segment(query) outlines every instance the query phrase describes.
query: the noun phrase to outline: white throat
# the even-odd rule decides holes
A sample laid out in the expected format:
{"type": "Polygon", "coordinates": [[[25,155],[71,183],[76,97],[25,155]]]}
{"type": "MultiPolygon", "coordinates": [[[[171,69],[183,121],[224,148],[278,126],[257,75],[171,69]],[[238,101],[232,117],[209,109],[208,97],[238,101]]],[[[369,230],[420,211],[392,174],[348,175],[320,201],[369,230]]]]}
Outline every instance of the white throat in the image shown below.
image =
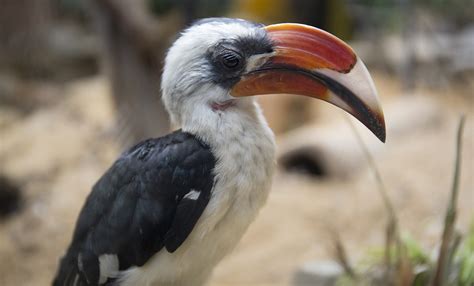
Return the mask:
{"type": "Polygon", "coordinates": [[[273,133],[268,126],[260,108],[253,98],[239,99],[236,106],[231,107],[223,111],[208,109],[213,115],[207,114],[206,120],[198,117],[188,121],[183,127],[183,131],[190,132],[208,144],[218,160],[215,169],[216,179],[211,200],[205,212],[213,213],[205,221],[211,230],[221,220],[223,216],[235,210],[238,214],[232,214],[240,218],[245,217],[242,222],[243,232],[256,215],[258,211],[266,200],[271,185],[275,164],[275,142],[273,133]]]}

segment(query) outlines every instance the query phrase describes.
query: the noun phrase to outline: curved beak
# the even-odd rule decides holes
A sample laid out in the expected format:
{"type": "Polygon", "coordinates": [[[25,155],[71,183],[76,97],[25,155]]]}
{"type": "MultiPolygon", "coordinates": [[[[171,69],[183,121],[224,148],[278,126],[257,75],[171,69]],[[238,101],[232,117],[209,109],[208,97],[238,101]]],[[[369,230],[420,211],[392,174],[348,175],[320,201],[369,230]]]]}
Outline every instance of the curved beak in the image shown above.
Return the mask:
{"type": "Polygon", "coordinates": [[[264,27],[274,44],[274,52],[270,54],[259,55],[249,60],[264,64],[247,63],[252,67],[231,89],[231,95],[237,97],[270,94],[291,94],[307,96],[324,100],[341,108],[354,116],[378,137],[384,143],[386,137],[384,115],[379,103],[374,83],[365,66],[348,45],[336,37],[322,30],[310,26],[299,24],[277,24],[264,27]]]}

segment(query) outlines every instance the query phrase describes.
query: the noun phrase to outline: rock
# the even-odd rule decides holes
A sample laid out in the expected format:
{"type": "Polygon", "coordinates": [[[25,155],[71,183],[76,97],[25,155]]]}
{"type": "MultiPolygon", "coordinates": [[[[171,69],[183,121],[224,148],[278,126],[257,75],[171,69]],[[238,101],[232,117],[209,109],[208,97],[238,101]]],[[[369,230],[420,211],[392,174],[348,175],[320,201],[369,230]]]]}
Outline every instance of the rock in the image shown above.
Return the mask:
{"type": "Polygon", "coordinates": [[[331,261],[313,261],[305,264],[297,271],[294,277],[293,285],[298,286],[331,286],[335,285],[337,280],[343,273],[343,269],[338,263],[331,261]]]}

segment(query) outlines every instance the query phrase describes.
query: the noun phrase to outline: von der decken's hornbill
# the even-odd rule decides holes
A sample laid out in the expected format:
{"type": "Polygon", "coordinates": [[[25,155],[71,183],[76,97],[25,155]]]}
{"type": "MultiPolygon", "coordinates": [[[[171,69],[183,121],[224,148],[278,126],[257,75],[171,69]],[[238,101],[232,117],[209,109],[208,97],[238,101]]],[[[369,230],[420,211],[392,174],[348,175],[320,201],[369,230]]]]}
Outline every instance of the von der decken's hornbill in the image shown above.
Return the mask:
{"type": "Polygon", "coordinates": [[[370,129],[382,141],[386,140],[383,114],[378,102],[373,82],[365,66],[348,45],[322,30],[299,24],[280,24],[265,26],[239,19],[213,18],[199,21],[183,32],[170,49],[166,58],[162,81],[162,96],[171,119],[182,128],[164,137],[143,141],[125,152],[121,156],[94,186],[80,214],[69,249],[61,262],[53,285],[202,285],[210,275],[214,266],[235,246],[266,200],[270,186],[275,163],[275,140],[253,95],[272,94],[294,94],[323,99],[349,112],[370,129]]]}

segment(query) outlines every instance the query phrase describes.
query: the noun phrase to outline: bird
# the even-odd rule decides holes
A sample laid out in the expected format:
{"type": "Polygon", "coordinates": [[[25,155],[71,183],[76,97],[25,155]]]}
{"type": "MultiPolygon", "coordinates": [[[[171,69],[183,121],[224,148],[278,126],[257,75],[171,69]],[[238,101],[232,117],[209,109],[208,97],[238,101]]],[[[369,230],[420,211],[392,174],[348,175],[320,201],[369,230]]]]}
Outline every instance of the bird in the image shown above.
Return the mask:
{"type": "Polygon", "coordinates": [[[385,122],[373,80],[363,62],[346,43],[329,33],[308,25],[293,23],[265,25],[242,19],[226,18],[207,18],[198,20],[183,30],[167,52],[162,75],[161,97],[173,123],[178,129],[163,137],[147,139],[124,151],[93,187],[80,212],[70,244],[60,262],[52,285],[150,285],[169,286],[204,285],[209,278],[216,264],[235,247],[267,199],[276,165],[275,138],[265,119],[255,96],[269,94],[291,94],[320,99],[336,105],[354,116],[378,138],[385,143],[385,122]]]}

